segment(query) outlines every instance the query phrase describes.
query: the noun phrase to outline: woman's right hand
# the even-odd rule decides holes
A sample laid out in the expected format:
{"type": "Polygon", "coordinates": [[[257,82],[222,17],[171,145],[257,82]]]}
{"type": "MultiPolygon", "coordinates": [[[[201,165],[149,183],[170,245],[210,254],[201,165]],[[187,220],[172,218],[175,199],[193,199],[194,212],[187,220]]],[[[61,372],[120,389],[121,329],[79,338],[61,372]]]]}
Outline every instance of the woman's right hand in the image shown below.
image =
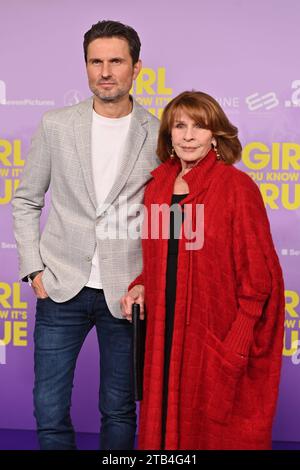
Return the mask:
{"type": "Polygon", "coordinates": [[[142,285],[136,285],[125,295],[122,297],[120,302],[121,306],[122,314],[124,318],[131,322],[132,320],[132,307],[133,303],[136,303],[140,305],[140,319],[144,321],[144,286],[142,285]]]}

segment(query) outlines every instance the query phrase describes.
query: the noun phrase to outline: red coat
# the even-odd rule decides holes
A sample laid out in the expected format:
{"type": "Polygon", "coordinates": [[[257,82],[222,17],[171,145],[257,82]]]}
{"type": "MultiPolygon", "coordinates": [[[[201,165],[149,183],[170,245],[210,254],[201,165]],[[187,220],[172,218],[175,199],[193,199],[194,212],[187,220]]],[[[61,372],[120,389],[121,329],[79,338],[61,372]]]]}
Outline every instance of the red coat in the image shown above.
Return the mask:
{"type": "MultiPolygon", "coordinates": [[[[216,160],[212,150],[201,162],[184,177],[191,192],[181,203],[204,204],[204,246],[197,250],[186,250],[186,241],[183,237],[179,243],[176,302],[174,328],[169,377],[169,391],[166,433],[166,449],[269,449],[271,444],[271,431],[278,391],[283,342],[284,310],[284,290],[281,270],[271,237],[269,224],[261,195],[255,183],[243,172],[216,160]]],[[[139,449],[159,449],[161,444],[161,419],[164,349],[165,303],[166,270],[168,241],[160,236],[156,239],[143,239],[144,272],[131,285],[144,284],[147,316],[147,333],[144,378],[144,396],[140,412],[139,449]]],[[[170,203],[175,179],[180,169],[180,162],[168,160],[152,172],[153,178],[146,189],[145,204],[150,214],[150,204],[170,203]]],[[[151,218],[144,225],[151,234],[151,218]]]]}

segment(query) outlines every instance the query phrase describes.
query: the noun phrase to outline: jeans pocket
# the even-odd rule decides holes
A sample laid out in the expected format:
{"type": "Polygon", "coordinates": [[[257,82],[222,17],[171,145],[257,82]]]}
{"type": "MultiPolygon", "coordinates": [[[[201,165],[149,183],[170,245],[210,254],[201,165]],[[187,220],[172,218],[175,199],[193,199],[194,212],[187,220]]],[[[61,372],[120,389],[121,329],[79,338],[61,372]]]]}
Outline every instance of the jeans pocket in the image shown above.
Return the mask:
{"type": "Polygon", "coordinates": [[[221,342],[209,332],[206,337],[203,345],[201,365],[199,371],[196,381],[195,392],[193,402],[194,407],[200,409],[208,417],[214,421],[225,424],[231,416],[238,384],[246,370],[247,362],[247,358],[238,355],[231,351],[225,349],[221,342]]]}

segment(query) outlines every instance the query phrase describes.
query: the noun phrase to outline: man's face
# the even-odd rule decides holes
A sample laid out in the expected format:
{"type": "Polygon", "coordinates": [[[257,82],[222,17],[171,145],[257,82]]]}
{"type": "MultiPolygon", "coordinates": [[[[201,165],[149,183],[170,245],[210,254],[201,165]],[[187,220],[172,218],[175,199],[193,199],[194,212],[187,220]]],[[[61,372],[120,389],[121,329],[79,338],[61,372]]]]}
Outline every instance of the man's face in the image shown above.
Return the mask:
{"type": "Polygon", "coordinates": [[[89,86],[94,95],[104,102],[118,102],[123,97],[129,94],[133,81],[138,75],[141,68],[141,62],[139,61],[133,65],[127,41],[116,37],[110,38],[99,38],[94,40],[89,44],[87,52],[87,73],[89,82],[89,86]]]}

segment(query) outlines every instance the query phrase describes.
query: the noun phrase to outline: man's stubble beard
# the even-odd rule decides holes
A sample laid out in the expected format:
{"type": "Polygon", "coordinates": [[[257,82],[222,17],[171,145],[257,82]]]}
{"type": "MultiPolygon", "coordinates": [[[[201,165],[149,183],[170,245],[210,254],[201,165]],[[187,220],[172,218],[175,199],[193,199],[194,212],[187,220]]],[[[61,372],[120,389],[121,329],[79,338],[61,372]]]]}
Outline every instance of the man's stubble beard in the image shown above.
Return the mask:
{"type": "Polygon", "coordinates": [[[127,96],[127,91],[118,90],[117,89],[116,94],[109,96],[104,95],[96,88],[91,88],[91,90],[96,97],[98,98],[102,101],[107,103],[108,102],[117,102],[121,100],[126,94],[127,96]]]}

